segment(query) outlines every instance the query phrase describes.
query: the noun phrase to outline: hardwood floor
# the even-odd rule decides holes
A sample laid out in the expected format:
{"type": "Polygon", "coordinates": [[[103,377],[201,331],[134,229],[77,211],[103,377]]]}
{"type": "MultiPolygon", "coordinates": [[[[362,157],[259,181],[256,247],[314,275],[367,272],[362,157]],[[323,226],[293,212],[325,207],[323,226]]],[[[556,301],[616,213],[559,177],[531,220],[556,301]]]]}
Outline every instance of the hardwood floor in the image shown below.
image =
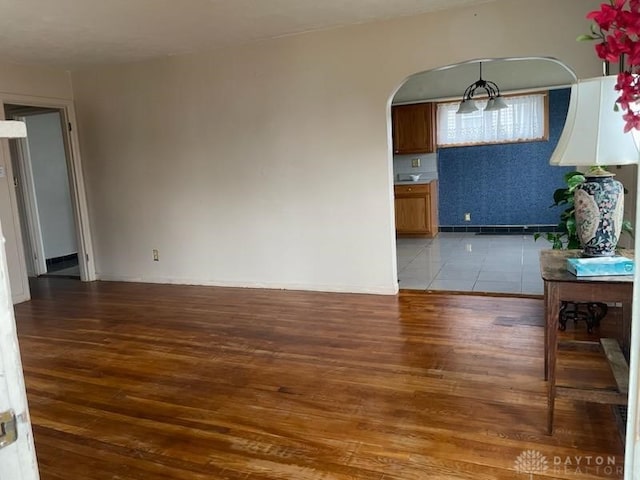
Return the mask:
{"type": "MultiPolygon", "coordinates": [[[[32,284],[34,299],[15,308],[36,446],[42,480],[94,479],[365,480],[477,479],[551,478],[621,478],[623,447],[609,406],[557,400],[555,435],[546,436],[546,387],[543,378],[542,299],[487,297],[402,292],[398,297],[102,282],[86,283],[62,279],[39,279],[32,284]],[[548,461],[516,471],[516,459],[527,449],[548,461]]],[[[559,373],[561,380],[613,385],[614,381],[598,354],[562,352],[559,373]]]]}

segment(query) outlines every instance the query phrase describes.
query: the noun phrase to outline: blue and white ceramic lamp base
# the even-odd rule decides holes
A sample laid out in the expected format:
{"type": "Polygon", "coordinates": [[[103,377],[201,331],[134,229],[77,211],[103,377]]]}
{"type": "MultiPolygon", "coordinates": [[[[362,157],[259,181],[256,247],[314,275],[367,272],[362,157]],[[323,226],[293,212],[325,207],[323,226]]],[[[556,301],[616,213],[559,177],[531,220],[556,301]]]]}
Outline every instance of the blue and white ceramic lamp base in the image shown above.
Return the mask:
{"type": "Polygon", "coordinates": [[[606,257],[615,255],[616,249],[622,228],[624,208],[624,189],[621,183],[613,178],[614,174],[608,173],[591,176],[586,175],[586,181],[577,188],[574,194],[577,235],[583,247],[583,255],[587,257],[606,257]]]}

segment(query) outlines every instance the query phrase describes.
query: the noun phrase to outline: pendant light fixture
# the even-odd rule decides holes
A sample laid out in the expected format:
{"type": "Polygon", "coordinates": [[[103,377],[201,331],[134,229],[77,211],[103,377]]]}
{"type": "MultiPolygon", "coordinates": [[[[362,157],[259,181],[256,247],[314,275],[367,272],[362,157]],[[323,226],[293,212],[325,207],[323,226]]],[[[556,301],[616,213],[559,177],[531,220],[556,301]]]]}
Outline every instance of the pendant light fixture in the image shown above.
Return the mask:
{"type": "Polygon", "coordinates": [[[506,108],[508,107],[501,95],[498,87],[494,82],[482,79],[482,62],[479,63],[480,71],[479,80],[467,87],[464,93],[463,98],[458,109],[457,114],[463,114],[475,112],[478,108],[474,99],[473,98],[477,90],[481,89],[485,91],[488,97],[488,101],[484,111],[494,111],[506,108]]]}

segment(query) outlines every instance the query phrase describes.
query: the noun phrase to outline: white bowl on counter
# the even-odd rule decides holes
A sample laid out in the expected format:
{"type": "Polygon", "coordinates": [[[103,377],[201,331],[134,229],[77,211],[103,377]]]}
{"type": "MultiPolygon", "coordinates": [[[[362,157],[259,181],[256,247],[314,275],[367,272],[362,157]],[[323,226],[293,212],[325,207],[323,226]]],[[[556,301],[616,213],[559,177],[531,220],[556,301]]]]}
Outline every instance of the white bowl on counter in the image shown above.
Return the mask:
{"type": "Polygon", "coordinates": [[[419,180],[421,176],[421,174],[411,174],[410,176],[411,180],[415,182],[419,180]]]}

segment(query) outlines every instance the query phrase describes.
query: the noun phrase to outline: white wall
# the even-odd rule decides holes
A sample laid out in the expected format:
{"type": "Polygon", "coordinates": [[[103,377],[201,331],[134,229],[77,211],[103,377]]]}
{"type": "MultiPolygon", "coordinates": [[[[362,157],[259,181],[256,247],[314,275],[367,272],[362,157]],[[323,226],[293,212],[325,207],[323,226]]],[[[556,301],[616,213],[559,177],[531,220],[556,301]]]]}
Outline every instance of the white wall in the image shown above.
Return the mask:
{"type": "MultiPolygon", "coordinates": [[[[0,140],[0,165],[7,170],[7,176],[0,178],[0,221],[6,242],[5,244],[12,297],[15,302],[29,299],[28,283],[24,268],[24,255],[21,241],[19,221],[15,221],[13,213],[17,208],[9,150],[7,140],[0,140]]],[[[68,72],[61,69],[56,69],[41,67],[33,67],[0,63],[0,100],[7,95],[15,95],[64,99],[68,100],[72,98],[71,84],[68,72]]]]}
{"type": "Polygon", "coordinates": [[[72,72],[83,159],[86,169],[98,275],[104,279],[113,279],[389,293],[397,291],[392,195],[389,99],[409,74],[469,59],[533,55],[556,57],[575,69],[579,77],[599,75],[600,67],[591,45],[574,41],[590,27],[584,15],[598,6],[600,1],[502,0],[473,7],[295,36],[210,53],[179,56],[148,62],[72,72]],[[161,262],[152,262],[151,249],[159,248],[161,262]]]}
{"type": "Polygon", "coordinates": [[[28,133],[27,140],[35,186],[36,200],[46,259],[54,258],[77,253],[76,236],[74,216],[72,207],[66,158],[60,114],[56,112],[34,115],[25,117],[28,133]]]}

